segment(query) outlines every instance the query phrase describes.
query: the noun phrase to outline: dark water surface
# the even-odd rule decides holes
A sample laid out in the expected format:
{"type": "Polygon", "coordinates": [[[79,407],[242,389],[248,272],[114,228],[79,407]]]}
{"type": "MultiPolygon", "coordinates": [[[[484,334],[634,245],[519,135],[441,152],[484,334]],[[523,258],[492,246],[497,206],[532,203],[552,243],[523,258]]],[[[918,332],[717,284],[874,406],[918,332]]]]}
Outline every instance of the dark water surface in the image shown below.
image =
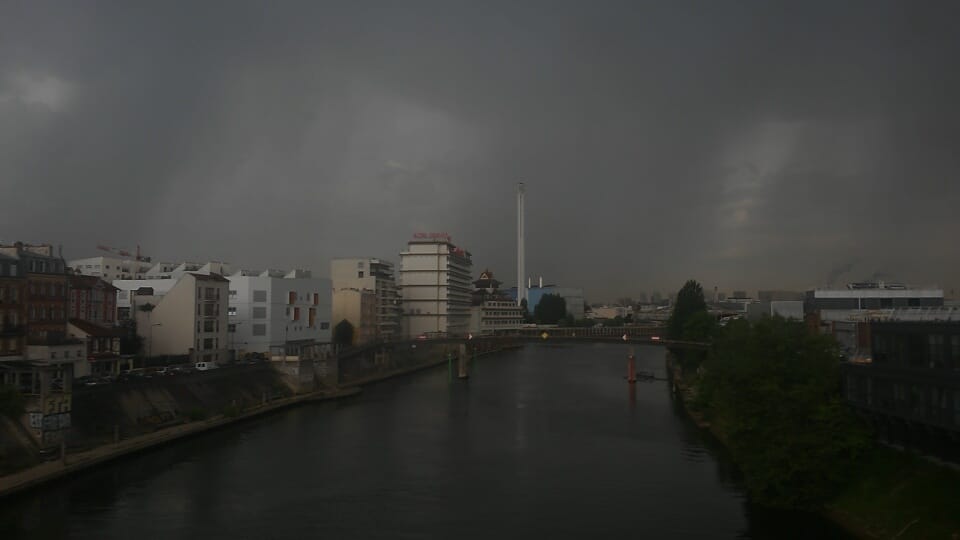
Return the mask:
{"type": "MultiPolygon", "coordinates": [[[[360,396],[340,403],[303,406],[198,437],[100,468],[0,504],[0,538],[498,538],[846,538],[841,531],[814,515],[761,511],[747,504],[726,456],[685,418],[663,381],[636,384],[633,392],[624,380],[626,345],[531,346],[521,351],[480,359],[470,381],[449,381],[445,367],[368,387],[360,396]]],[[[664,375],[662,348],[638,347],[638,368],[664,375]]]]}

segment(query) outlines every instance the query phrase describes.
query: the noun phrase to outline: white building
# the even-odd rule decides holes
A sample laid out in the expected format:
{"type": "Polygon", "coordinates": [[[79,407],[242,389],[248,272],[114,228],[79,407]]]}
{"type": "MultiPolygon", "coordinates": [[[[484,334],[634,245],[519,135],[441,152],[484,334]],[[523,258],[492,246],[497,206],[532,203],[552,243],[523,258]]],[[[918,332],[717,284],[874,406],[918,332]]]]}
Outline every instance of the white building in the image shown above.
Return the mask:
{"type": "Polygon", "coordinates": [[[226,362],[227,358],[227,313],[228,279],[216,274],[185,273],[178,279],[138,280],[114,280],[114,286],[118,288],[118,307],[123,301],[129,313],[137,322],[137,332],[144,340],[145,353],[149,356],[190,356],[190,361],[226,362]]]}
{"type": "Polygon", "coordinates": [[[470,311],[471,315],[469,332],[474,335],[487,335],[508,333],[513,333],[520,329],[523,322],[522,309],[512,298],[502,298],[500,299],[483,299],[480,305],[471,306],[470,311]]]}
{"type": "MultiPolygon", "coordinates": [[[[331,280],[334,291],[346,290],[369,291],[375,294],[376,302],[376,326],[374,330],[375,339],[388,340],[398,335],[400,331],[400,305],[393,263],[377,258],[341,258],[331,261],[331,280]]],[[[334,311],[342,310],[335,304],[340,300],[352,302],[356,297],[350,295],[342,295],[334,299],[334,311]]],[[[348,308],[343,306],[343,310],[358,308],[360,304],[348,308]]],[[[342,319],[336,319],[335,324],[342,319]]]]}
{"type": "Polygon", "coordinates": [[[920,307],[939,307],[944,305],[944,291],[939,288],[913,288],[898,284],[879,282],[850,283],[845,289],[815,289],[806,292],[806,311],[835,310],[866,310],[920,307]]]}
{"type": "Polygon", "coordinates": [[[310,271],[296,270],[288,272],[268,270],[261,272],[241,271],[229,276],[229,324],[231,344],[227,345],[241,355],[248,353],[276,353],[297,355],[301,346],[331,343],[331,285],[329,279],[312,277],[310,271]]]}
{"type": "Polygon", "coordinates": [[[449,235],[442,233],[418,233],[408,244],[407,250],[400,253],[400,290],[403,327],[407,336],[413,337],[426,334],[465,335],[469,329],[472,285],[471,280],[472,259],[469,252],[453,244],[449,235]]]}
{"type": "Polygon", "coordinates": [[[154,265],[149,261],[125,258],[102,256],[70,260],[67,265],[77,274],[98,277],[108,282],[119,280],[144,279],[147,273],[154,265]]]}

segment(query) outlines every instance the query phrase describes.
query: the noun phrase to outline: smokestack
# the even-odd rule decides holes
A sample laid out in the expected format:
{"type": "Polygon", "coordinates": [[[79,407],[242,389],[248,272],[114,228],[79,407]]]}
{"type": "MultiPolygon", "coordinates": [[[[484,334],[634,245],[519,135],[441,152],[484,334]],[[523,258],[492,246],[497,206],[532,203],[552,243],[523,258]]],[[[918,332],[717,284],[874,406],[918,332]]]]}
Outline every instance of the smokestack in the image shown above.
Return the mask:
{"type": "Polygon", "coordinates": [[[528,291],[531,287],[532,289],[532,279],[533,278],[529,277],[527,279],[527,289],[528,291]]]}
{"type": "Polygon", "coordinates": [[[525,274],[525,250],[524,239],[525,235],[524,224],[524,202],[525,190],[524,185],[521,181],[517,187],[517,246],[518,252],[517,256],[518,268],[518,282],[517,301],[519,306],[527,296],[523,281],[525,274]]]}
{"type": "Polygon", "coordinates": [[[541,275],[539,278],[539,288],[543,289],[543,279],[541,275]]]}

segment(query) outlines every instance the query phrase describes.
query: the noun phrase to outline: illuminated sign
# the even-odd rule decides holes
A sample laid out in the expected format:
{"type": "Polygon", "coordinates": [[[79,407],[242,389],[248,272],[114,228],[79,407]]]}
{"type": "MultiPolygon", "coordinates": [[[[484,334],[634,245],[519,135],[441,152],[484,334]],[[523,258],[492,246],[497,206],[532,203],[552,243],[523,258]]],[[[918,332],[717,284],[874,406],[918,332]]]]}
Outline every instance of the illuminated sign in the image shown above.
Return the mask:
{"type": "Polygon", "coordinates": [[[443,240],[450,241],[451,237],[448,233],[442,232],[417,232],[412,236],[416,239],[439,240],[443,240]]]}

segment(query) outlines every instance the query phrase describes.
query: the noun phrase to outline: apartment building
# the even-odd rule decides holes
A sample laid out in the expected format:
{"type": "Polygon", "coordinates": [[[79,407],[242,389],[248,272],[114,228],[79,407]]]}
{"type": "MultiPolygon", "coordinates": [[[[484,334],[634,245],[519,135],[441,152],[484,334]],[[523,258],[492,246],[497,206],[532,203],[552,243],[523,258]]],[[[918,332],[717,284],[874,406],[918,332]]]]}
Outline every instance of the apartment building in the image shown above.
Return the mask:
{"type": "MultiPolygon", "coordinates": [[[[375,299],[376,319],[372,334],[365,329],[358,329],[365,335],[372,335],[371,339],[388,340],[398,336],[400,329],[400,306],[394,268],[391,262],[377,258],[341,258],[331,261],[331,280],[334,291],[349,290],[373,292],[375,299]]],[[[334,312],[356,312],[359,321],[359,311],[362,307],[359,301],[360,295],[345,294],[340,296],[334,295],[334,312]],[[337,302],[351,302],[351,306],[338,306],[337,302]]]]}
{"type": "Polygon", "coordinates": [[[423,335],[465,335],[469,329],[472,286],[471,281],[472,255],[464,249],[453,244],[450,236],[444,233],[418,233],[408,243],[407,249],[400,254],[400,283],[402,320],[406,335],[412,337],[423,335]]]}

